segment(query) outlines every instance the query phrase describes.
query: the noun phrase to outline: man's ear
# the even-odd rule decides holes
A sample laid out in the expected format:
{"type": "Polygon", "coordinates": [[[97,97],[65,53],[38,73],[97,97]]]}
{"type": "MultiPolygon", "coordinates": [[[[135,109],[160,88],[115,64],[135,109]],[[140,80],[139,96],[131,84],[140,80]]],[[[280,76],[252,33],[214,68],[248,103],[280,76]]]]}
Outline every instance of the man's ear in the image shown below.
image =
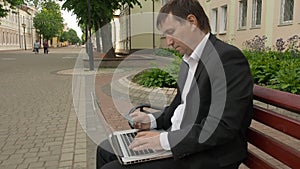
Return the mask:
{"type": "Polygon", "coordinates": [[[198,21],[195,15],[191,14],[189,14],[186,19],[190,24],[192,24],[193,31],[195,28],[198,28],[198,21]]]}

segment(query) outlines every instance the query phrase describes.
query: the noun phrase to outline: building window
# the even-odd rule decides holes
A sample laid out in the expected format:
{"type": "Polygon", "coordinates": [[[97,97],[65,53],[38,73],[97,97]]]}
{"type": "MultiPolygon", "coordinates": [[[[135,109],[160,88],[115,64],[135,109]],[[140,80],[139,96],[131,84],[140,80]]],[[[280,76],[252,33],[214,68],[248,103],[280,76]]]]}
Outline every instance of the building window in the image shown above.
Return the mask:
{"type": "Polygon", "coordinates": [[[1,35],[0,37],[0,42],[2,46],[3,44],[3,39],[1,35]]]}
{"type": "Polygon", "coordinates": [[[282,0],[281,3],[281,17],[280,22],[281,24],[288,23],[292,22],[293,21],[294,5],[294,0],[282,0]]]}
{"type": "Polygon", "coordinates": [[[8,46],[9,42],[9,36],[7,31],[6,33],[6,43],[8,46]]]}
{"type": "Polygon", "coordinates": [[[5,33],[3,31],[2,40],[2,45],[6,44],[5,43],[5,33]]]}
{"type": "Polygon", "coordinates": [[[225,33],[227,30],[227,5],[223,6],[221,8],[221,12],[220,27],[220,33],[225,33]]]}
{"type": "Polygon", "coordinates": [[[243,0],[239,1],[239,27],[240,29],[244,29],[246,27],[247,21],[247,0],[243,0]]]}
{"type": "Polygon", "coordinates": [[[218,30],[218,10],[219,9],[216,8],[212,9],[212,18],[211,22],[212,32],[214,34],[216,34],[218,30]]]}
{"type": "Polygon", "coordinates": [[[262,7],[262,0],[253,0],[252,16],[252,27],[259,27],[261,24],[262,7]]]}

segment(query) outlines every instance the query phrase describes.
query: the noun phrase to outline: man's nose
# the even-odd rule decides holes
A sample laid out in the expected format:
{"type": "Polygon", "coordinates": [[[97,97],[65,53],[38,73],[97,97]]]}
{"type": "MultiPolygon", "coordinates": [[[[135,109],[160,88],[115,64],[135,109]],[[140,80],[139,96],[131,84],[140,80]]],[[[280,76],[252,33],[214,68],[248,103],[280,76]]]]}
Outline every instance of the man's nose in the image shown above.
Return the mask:
{"type": "Polygon", "coordinates": [[[172,37],[168,36],[166,36],[167,47],[168,46],[173,46],[174,40],[172,37]]]}

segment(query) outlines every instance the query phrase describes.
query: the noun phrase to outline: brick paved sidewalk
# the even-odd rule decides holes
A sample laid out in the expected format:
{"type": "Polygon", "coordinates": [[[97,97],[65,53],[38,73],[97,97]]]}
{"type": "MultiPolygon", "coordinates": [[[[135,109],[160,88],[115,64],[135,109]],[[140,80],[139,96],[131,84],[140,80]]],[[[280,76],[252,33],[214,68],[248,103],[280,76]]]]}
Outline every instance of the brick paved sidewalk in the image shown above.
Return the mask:
{"type": "Polygon", "coordinates": [[[10,60],[0,62],[1,72],[1,79],[6,79],[1,81],[0,96],[1,101],[0,104],[0,166],[1,169],[55,169],[62,168],[67,169],[82,168],[84,169],[89,168],[87,161],[87,144],[88,140],[86,134],[79,123],[74,109],[72,105],[72,76],[57,75],[55,71],[72,67],[78,51],[72,49],[71,53],[66,49],[61,49],[60,53],[54,54],[54,52],[48,55],[33,55],[30,51],[4,52],[0,53],[0,58],[9,58],[10,60]],[[64,51],[64,54],[59,54],[64,51]]]}

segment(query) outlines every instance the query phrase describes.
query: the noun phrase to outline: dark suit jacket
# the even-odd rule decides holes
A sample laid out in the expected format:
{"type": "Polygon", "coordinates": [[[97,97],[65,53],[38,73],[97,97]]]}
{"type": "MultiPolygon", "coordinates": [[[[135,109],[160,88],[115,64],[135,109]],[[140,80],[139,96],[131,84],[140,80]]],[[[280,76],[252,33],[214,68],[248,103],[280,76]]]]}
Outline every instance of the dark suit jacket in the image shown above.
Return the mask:
{"type": "Polygon", "coordinates": [[[179,73],[177,94],[169,107],[159,116],[155,115],[157,119],[157,129],[169,130],[168,139],[175,159],[187,160],[190,164],[191,168],[197,168],[197,164],[203,155],[208,154],[216,160],[220,166],[225,166],[245,159],[247,155],[247,142],[245,137],[247,128],[250,125],[253,114],[253,82],[248,63],[246,59],[239,49],[221,41],[211,34],[202,54],[189,92],[187,96],[186,108],[181,125],[181,129],[176,131],[170,131],[171,121],[174,111],[181,102],[181,95],[186,77],[187,68],[186,63],[181,63],[181,69],[179,73]]]}

